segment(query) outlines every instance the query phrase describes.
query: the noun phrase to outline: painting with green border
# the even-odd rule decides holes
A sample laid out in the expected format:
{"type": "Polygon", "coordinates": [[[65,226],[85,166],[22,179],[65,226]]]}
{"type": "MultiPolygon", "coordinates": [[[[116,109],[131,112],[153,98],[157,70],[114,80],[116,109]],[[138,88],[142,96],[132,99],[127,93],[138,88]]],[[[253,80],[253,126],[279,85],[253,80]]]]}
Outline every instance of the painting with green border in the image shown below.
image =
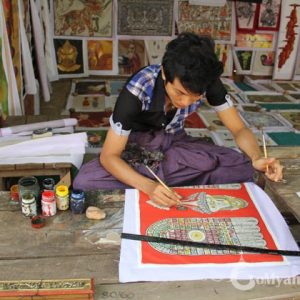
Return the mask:
{"type": "Polygon", "coordinates": [[[263,109],[264,107],[267,111],[274,110],[287,110],[296,109],[300,109],[300,104],[296,103],[273,103],[275,104],[269,103],[261,103],[259,104],[263,109]]]}
{"type": "Polygon", "coordinates": [[[300,146],[300,133],[290,132],[267,132],[268,136],[270,136],[272,140],[273,140],[280,146],[300,146]]]}

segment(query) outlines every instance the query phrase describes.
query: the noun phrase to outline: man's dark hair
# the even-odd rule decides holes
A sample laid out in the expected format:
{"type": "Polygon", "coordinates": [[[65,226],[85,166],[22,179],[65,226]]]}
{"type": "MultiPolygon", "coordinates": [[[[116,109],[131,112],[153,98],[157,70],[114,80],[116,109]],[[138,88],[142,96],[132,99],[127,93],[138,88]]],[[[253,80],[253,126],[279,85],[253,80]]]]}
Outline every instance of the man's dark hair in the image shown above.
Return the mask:
{"type": "Polygon", "coordinates": [[[185,89],[192,93],[199,94],[203,94],[206,90],[208,85],[218,78],[223,72],[223,64],[218,60],[214,50],[214,43],[212,39],[206,36],[199,36],[193,33],[184,32],[178,35],[178,37],[174,39],[167,44],[166,51],[162,60],[162,64],[167,83],[168,82],[173,82],[176,77],[177,77],[185,89]]]}

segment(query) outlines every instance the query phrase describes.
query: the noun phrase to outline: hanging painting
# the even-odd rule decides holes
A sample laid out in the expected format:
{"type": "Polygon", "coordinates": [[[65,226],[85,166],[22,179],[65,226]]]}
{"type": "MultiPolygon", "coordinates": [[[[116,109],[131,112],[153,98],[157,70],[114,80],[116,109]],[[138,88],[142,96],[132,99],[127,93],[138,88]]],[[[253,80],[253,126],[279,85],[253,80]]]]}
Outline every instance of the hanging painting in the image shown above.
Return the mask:
{"type": "Polygon", "coordinates": [[[232,76],[233,66],[232,50],[232,46],[229,44],[224,44],[216,43],[215,46],[215,52],[219,60],[220,61],[224,64],[223,65],[224,70],[221,76],[232,76]]]}
{"type": "Polygon", "coordinates": [[[259,6],[259,10],[257,24],[257,29],[260,30],[269,30],[278,31],[279,27],[280,16],[281,0],[262,0],[262,2],[259,6]]]}
{"type": "Polygon", "coordinates": [[[248,246],[266,249],[299,249],[281,215],[265,192],[252,183],[236,184],[218,185],[175,188],[176,192],[182,196],[181,204],[170,208],[158,206],[145,194],[136,190],[126,190],[123,235],[119,268],[119,278],[120,282],[139,281],[159,281],[233,278],[237,279],[260,278],[265,276],[288,277],[297,275],[300,270],[300,259],[278,255],[258,254],[217,248],[213,246],[197,247],[180,244],[169,244],[162,241],[147,242],[133,241],[126,238],[125,233],[170,239],[189,241],[199,243],[248,246]]]}
{"type": "Polygon", "coordinates": [[[172,36],[173,12],[173,0],[118,0],[118,14],[117,31],[118,35],[129,35],[152,36],[172,36]]]}
{"type": "Polygon", "coordinates": [[[88,71],[90,75],[97,75],[112,74],[113,70],[113,41],[111,40],[87,40],[88,65],[88,71]]]}
{"type": "Polygon", "coordinates": [[[256,28],[257,19],[258,15],[258,5],[259,4],[255,3],[240,1],[235,1],[236,18],[237,22],[237,27],[238,31],[243,32],[254,32],[256,28]]]}
{"type": "Polygon", "coordinates": [[[273,79],[278,80],[280,79],[285,80],[290,80],[293,78],[296,59],[297,54],[298,50],[300,29],[299,23],[300,15],[300,5],[299,1],[291,0],[286,0],[283,5],[281,9],[281,16],[280,25],[276,55],[274,71],[273,75],[273,79]]]}
{"type": "Polygon", "coordinates": [[[85,61],[87,57],[86,54],[85,47],[82,46],[84,41],[80,40],[68,39],[54,39],[54,44],[56,56],[58,73],[60,78],[81,77],[86,75],[85,69],[86,65],[85,61]]]}
{"type": "Polygon", "coordinates": [[[53,2],[54,28],[54,35],[59,36],[75,36],[98,37],[105,37],[112,36],[112,0],[95,0],[91,1],[87,0],[73,0],[71,1],[55,0],[53,2]]]}
{"type": "Polygon", "coordinates": [[[145,56],[145,45],[143,40],[119,40],[118,43],[118,56],[119,74],[124,75],[131,75],[137,71],[141,68],[146,65],[145,56]]]}
{"type": "Polygon", "coordinates": [[[254,50],[250,49],[237,48],[235,47],[233,51],[233,58],[236,69],[236,73],[239,74],[251,74],[252,70],[254,54],[254,50]]]}
{"type": "Polygon", "coordinates": [[[150,40],[145,40],[146,55],[147,55],[148,62],[150,65],[155,64],[159,64],[162,62],[162,58],[165,52],[167,44],[168,44],[169,40],[156,39],[152,39],[150,40]]]}
{"type": "Polygon", "coordinates": [[[187,31],[189,32],[193,32],[200,35],[206,35],[211,36],[214,40],[223,41],[232,44],[234,43],[235,27],[235,23],[233,6],[233,2],[228,2],[223,6],[219,7],[213,6],[193,5],[189,4],[189,1],[178,1],[178,16],[177,21],[178,29],[179,33],[187,31]]]}
{"type": "Polygon", "coordinates": [[[252,71],[252,75],[270,76],[274,73],[273,72],[275,57],[275,52],[273,51],[256,50],[254,54],[254,57],[252,71]]]}

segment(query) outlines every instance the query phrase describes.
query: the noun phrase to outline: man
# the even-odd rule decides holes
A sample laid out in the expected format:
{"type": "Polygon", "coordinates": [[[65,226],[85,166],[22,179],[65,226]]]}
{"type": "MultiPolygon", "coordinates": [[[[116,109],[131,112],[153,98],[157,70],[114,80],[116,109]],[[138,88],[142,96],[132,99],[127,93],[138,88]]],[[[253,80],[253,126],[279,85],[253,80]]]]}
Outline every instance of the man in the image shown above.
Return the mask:
{"type": "Polygon", "coordinates": [[[74,188],[87,189],[120,188],[133,187],[146,193],[158,205],[171,206],[180,202],[180,196],[157,182],[145,167],[147,164],[168,186],[173,186],[201,184],[216,184],[253,181],[254,169],[265,172],[268,178],[275,181],[282,179],[282,167],[276,159],[263,157],[253,133],[246,127],[232,103],[219,77],[223,71],[223,65],[218,60],[214,52],[213,42],[207,37],[200,37],[191,33],[182,33],[168,44],[161,65],[151,65],[139,71],[128,80],[119,96],[113,113],[110,119],[110,127],[100,155],[100,160],[92,160],[82,167],[73,184],[74,188]],[[204,95],[210,105],[214,107],[221,121],[231,132],[240,148],[246,155],[239,153],[235,150],[206,143],[185,134],[183,127],[185,118],[200,107],[203,103],[204,95]]]}

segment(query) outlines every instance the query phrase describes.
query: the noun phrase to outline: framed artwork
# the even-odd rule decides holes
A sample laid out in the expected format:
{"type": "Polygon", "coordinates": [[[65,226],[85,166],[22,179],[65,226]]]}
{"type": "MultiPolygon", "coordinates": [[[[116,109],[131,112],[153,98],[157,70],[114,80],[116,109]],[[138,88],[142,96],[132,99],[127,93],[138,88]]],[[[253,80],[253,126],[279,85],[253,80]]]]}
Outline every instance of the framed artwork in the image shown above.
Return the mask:
{"type": "Polygon", "coordinates": [[[234,43],[235,29],[235,16],[233,6],[233,2],[226,1],[225,5],[221,6],[195,5],[190,4],[188,0],[183,1],[179,0],[178,3],[178,9],[177,24],[179,33],[187,31],[189,32],[193,32],[200,35],[206,35],[211,36],[214,40],[232,44],[234,43]]]}
{"type": "Polygon", "coordinates": [[[77,0],[69,1],[53,0],[54,31],[54,36],[73,36],[96,37],[108,37],[112,36],[112,0],[96,0],[92,1],[86,0],[77,0]]]}
{"type": "Polygon", "coordinates": [[[276,55],[273,77],[274,80],[291,80],[294,76],[294,72],[298,49],[299,42],[300,26],[298,26],[299,19],[300,13],[300,6],[298,1],[290,0],[285,0],[281,8],[281,16],[276,55]]]}
{"type": "Polygon", "coordinates": [[[142,235],[203,243],[224,244],[250,246],[268,249],[299,249],[280,213],[265,192],[252,183],[238,184],[234,184],[174,188],[183,198],[181,206],[174,206],[168,209],[155,205],[148,196],[136,190],[126,190],[123,235],[119,267],[119,282],[146,281],[159,281],[213,279],[223,279],[227,278],[246,279],[260,278],[265,274],[277,276],[287,275],[287,263],[291,266],[288,273],[292,276],[298,275],[300,268],[300,260],[276,255],[259,254],[222,250],[211,247],[198,247],[160,242],[152,242],[131,240],[125,234],[142,235]]]}
{"type": "Polygon", "coordinates": [[[232,76],[233,66],[232,50],[232,46],[229,44],[224,44],[216,43],[215,46],[215,52],[220,62],[221,61],[223,63],[224,71],[221,76],[232,76]]]}
{"type": "Polygon", "coordinates": [[[76,130],[76,132],[86,132],[87,136],[87,140],[86,153],[100,153],[102,147],[108,131],[108,128],[99,129],[101,128],[99,128],[95,129],[87,127],[88,128],[81,128],[76,130]]]}
{"type": "Polygon", "coordinates": [[[72,84],[74,88],[70,90],[72,91],[73,95],[104,95],[108,96],[109,95],[108,86],[107,88],[108,83],[106,81],[100,80],[92,80],[90,79],[86,80],[82,79],[84,80],[74,80],[72,84]]]}
{"type": "Polygon", "coordinates": [[[145,52],[145,47],[144,40],[118,40],[118,58],[119,74],[122,75],[131,75],[137,71],[141,68],[146,65],[145,52]]]}
{"type": "Polygon", "coordinates": [[[108,127],[110,126],[109,119],[110,115],[111,117],[111,112],[75,112],[75,111],[71,109],[70,112],[70,118],[76,118],[78,121],[77,129],[79,127],[108,127]]]}
{"type": "Polygon", "coordinates": [[[87,56],[86,53],[86,49],[83,45],[84,41],[82,40],[68,39],[59,39],[55,38],[54,41],[55,52],[56,56],[57,66],[58,73],[60,78],[65,78],[82,77],[87,75],[86,68],[87,67],[86,60],[87,56]]]}
{"type": "Polygon", "coordinates": [[[70,103],[71,107],[69,108],[75,109],[73,110],[81,112],[86,111],[105,111],[105,96],[101,95],[78,95],[73,97],[71,105],[70,103]]]}
{"type": "Polygon", "coordinates": [[[236,18],[237,22],[237,28],[239,32],[253,32],[256,30],[256,26],[258,15],[258,11],[259,5],[256,3],[239,1],[235,1],[236,18]]]}
{"type": "Polygon", "coordinates": [[[118,14],[117,31],[118,35],[124,35],[155,36],[171,36],[173,27],[173,0],[118,0],[118,14]]]}
{"type": "Polygon", "coordinates": [[[274,67],[275,59],[275,52],[273,51],[256,50],[254,54],[254,57],[252,71],[252,75],[271,76],[272,76],[274,67]]]}
{"type": "Polygon", "coordinates": [[[250,74],[252,73],[252,69],[254,56],[254,50],[249,49],[249,50],[244,49],[234,48],[233,53],[233,58],[237,74],[250,74]]]}
{"type": "Polygon", "coordinates": [[[278,93],[272,92],[266,93],[265,91],[264,93],[260,92],[256,93],[246,93],[246,96],[249,102],[252,103],[259,103],[257,104],[264,103],[280,103],[284,102],[291,103],[291,100],[289,96],[278,93]]]}
{"type": "Polygon", "coordinates": [[[210,112],[207,111],[199,113],[199,114],[203,121],[206,127],[210,130],[216,130],[220,129],[222,130],[226,129],[225,125],[222,123],[218,116],[216,112],[210,112]]]}
{"type": "Polygon", "coordinates": [[[292,132],[268,132],[267,135],[268,135],[280,146],[300,146],[300,133],[292,132]]]}
{"type": "Polygon", "coordinates": [[[185,132],[189,135],[195,138],[199,139],[204,142],[211,144],[215,144],[220,145],[220,142],[213,132],[207,129],[201,129],[189,128],[185,128],[185,132]]]}
{"type": "Polygon", "coordinates": [[[273,49],[275,48],[275,44],[274,44],[276,40],[275,35],[275,33],[253,33],[237,32],[236,37],[236,47],[244,48],[259,49],[273,49]]]}
{"type": "Polygon", "coordinates": [[[113,63],[113,55],[114,49],[113,44],[114,44],[112,40],[87,40],[86,46],[87,44],[88,62],[88,70],[89,74],[93,75],[97,75],[112,74],[115,69],[116,73],[116,68],[113,63]]]}
{"type": "Polygon", "coordinates": [[[291,126],[295,129],[299,131],[300,131],[300,110],[286,110],[282,111],[280,111],[276,112],[279,113],[290,125],[291,126]]]}
{"type": "Polygon", "coordinates": [[[261,4],[259,6],[259,10],[257,24],[257,29],[259,30],[263,30],[278,31],[279,27],[280,20],[280,16],[281,0],[262,0],[261,4]]]}
{"type": "MultiPolygon", "coordinates": [[[[267,111],[269,111],[276,110],[274,111],[281,110],[293,110],[295,109],[300,110],[300,103],[260,103],[260,106],[267,111]]],[[[300,96],[299,99],[300,101],[300,96]]]]}
{"type": "Polygon", "coordinates": [[[259,130],[263,128],[270,131],[273,130],[280,130],[284,129],[288,130],[289,126],[285,122],[280,119],[280,117],[276,117],[275,113],[259,112],[254,112],[240,111],[239,113],[249,127],[255,128],[259,130]]]}
{"type": "Polygon", "coordinates": [[[167,45],[170,40],[157,39],[153,39],[151,40],[145,40],[145,45],[147,58],[148,62],[150,65],[155,64],[159,64],[162,62],[162,58],[165,52],[165,50],[167,45]]]}

